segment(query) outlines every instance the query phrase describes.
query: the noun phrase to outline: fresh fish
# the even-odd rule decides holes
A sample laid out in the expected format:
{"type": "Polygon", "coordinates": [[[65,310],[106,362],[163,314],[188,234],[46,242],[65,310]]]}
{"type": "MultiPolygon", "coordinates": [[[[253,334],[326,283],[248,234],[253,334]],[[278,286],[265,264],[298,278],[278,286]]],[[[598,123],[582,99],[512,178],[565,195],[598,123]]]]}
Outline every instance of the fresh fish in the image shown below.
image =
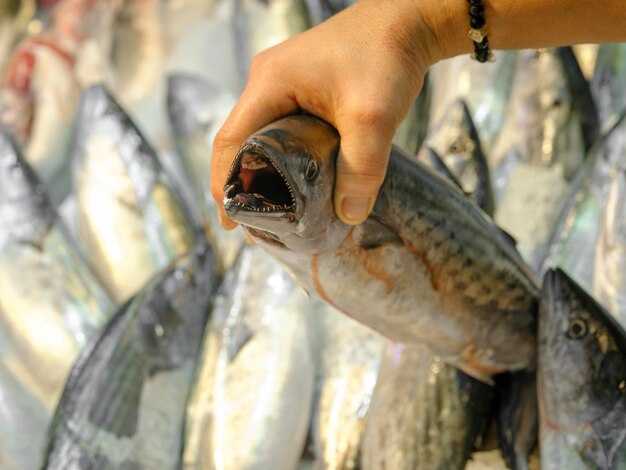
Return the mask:
{"type": "Polygon", "coordinates": [[[430,132],[426,142],[426,146],[433,148],[461,185],[461,189],[471,197],[488,215],[493,216],[494,208],[494,200],[489,171],[485,156],[482,151],[480,140],[469,110],[464,101],[460,99],[451,103],[440,123],[430,132]]]}
{"type": "Polygon", "coordinates": [[[539,317],[539,364],[538,369],[541,424],[540,434],[541,442],[541,469],[566,469],[571,470],[595,468],[618,469],[626,467],[626,430],[623,424],[626,419],[626,333],[604,309],[563,271],[556,269],[547,272],[544,279],[543,296],[539,317]]]}
{"type": "Polygon", "coordinates": [[[535,359],[535,331],[538,288],[533,274],[522,261],[509,239],[469,199],[448,182],[394,148],[391,153],[386,176],[371,216],[357,228],[344,224],[334,214],[331,195],[335,176],[334,166],[339,144],[338,133],[322,121],[305,114],[282,119],[262,129],[243,143],[226,183],[224,206],[229,217],[242,224],[253,239],[283,264],[305,289],[396,342],[425,344],[444,361],[451,363],[475,378],[489,382],[493,373],[534,367],[535,359]]]}
{"type": "Polygon", "coordinates": [[[553,227],[566,201],[569,185],[585,156],[586,149],[590,146],[597,133],[597,121],[593,126],[587,123],[587,115],[596,116],[588,87],[569,48],[564,51],[550,50],[541,52],[523,51],[519,53],[519,61],[510,106],[510,113],[493,152],[492,170],[497,208],[494,220],[517,239],[519,251],[534,269],[539,269],[544,261],[553,227]]]}
{"type": "Polygon", "coordinates": [[[558,266],[567,271],[570,276],[585,289],[592,291],[598,232],[601,222],[601,215],[607,199],[611,173],[621,166],[620,156],[626,156],[623,150],[626,146],[626,114],[625,112],[605,134],[597,146],[593,149],[571,185],[571,189],[564,208],[560,215],[551,238],[549,253],[543,266],[543,271],[549,268],[558,266]]]}
{"type": "Polygon", "coordinates": [[[497,59],[495,63],[481,64],[466,56],[449,59],[438,63],[430,69],[432,86],[431,111],[431,122],[434,126],[441,121],[452,103],[459,99],[464,99],[472,113],[473,120],[478,130],[485,151],[488,155],[505,121],[506,113],[514,75],[516,70],[517,58],[517,52],[496,52],[497,59]]]}
{"type": "Polygon", "coordinates": [[[282,268],[257,247],[245,246],[233,268],[228,272],[217,298],[211,325],[205,336],[203,361],[215,361],[213,365],[203,363],[190,406],[193,415],[189,417],[186,432],[185,468],[253,469],[291,470],[297,466],[305,443],[313,398],[314,364],[314,350],[310,301],[295,285],[282,268]]]}
{"type": "Polygon", "coordinates": [[[19,379],[28,384],[33,393],[50,409],[55,405],[71,367],[80,350],[99,325],[103,324],[113,308],[107,295],[91,273],[71,242],[66,230],[50,203],[43,187],[22,157],[13,140],[4,129],[0,131],[0,329],[6,330],[8,339],[15,354],[17,364],[22,364],[26,378],[20,375],[19,379]]]}
{"type": "Polygon", "coordinates": [[[40,402],[29,391],[4,365],[0,363],[0,419],[2,423],[0,427],[0,467],[4,470],[19,470],[35,468],[40,463],[45,444],[46,430],[50,418],[49,413],[40,402]]]}
{"type": "Polygon", "coordinates": [[[112,55],[111,61],[115,77],[116,92],[121,102],[128,107],[144,99],[156,85],[161,75],[166,56],[165,41],[165,36],[163,28],[163,6],[161,0],[126,0],[115,22],[112,55]]]}
{"type": "Polygon", "coordinates": [[[385,354],[368,419],[363,449],[363,470],[392,469],[396,470],[463,469],[473,449],[481,445],[489,421],[493,392],[492,387],[468,376],[445,363],[423,346],[409,346],[391,343],[385,354]]]}
{"type": "Polygon", "coordinates": [[[626,82],[626,43],[621,44],[606,44],[599,47],[595,70],[591,83],[591,90],[597,106],[600,122],[605,123],[613,116],[615,116],[626,110],[626,91],[624,85],[626,82]]]}
{"type": "Polygon", "coordinates": [[[359,468],[361,446],[371,400],[377,378],[382,355],[387,341],[378,334],[349,318],[330,306],[324,304],[317,316],[322,322],[323,337],[320,347],[321,351],[320,390],[316,414],[313,422],[316,462],[315,468],[330,470],[346,470],[359,468]]]}
{"type": "Polygon", "coordinates": [[[264,50],[276,45],[295,35],[304,31],[310,27],[310,22],[305,0],[235,0],[234,26],[236,31],[237,54],[240,71],[244,84],[247,80],[250,61],[257,55],[264,50]]]}
{"type": "Polygon", "coordinates": [[[90,468],[146,468],[171,469],[178,468],[182,452],[185,409],[205,324],[209,315],[211,299],[218,286],[219,281],[211,248],[201,244],[189,254],[178,259],[154,278],[136,295],[124,305],[83,352],[73,369],[52,423],[44,465],[44,469],[90,468]]]}
{"type": "MultiPolygon", "coordinates": [[[[622,325],[626,325],[626,167],[614,170],[611,176],[610,187],[601,218],[596,247],[595,266],[593,284],[593,292],[596,299],[611,313],[615,316],[622,325]]],[[[626,158],[626,145],[623,151],[626,158]]]]}
{"type": "Polygon", "coordinates": [[[419,161],[453,183],[457,187],[462,190],[464,189],[461,184],[445,163],[433,149],[427,146],[424,146],[417,155],[419,161]]]}
{"type": "Polygon", "coordinates": [[[212,143],[218,130],[235,103],[234,97],[222,91],[209,82],[199,77],[184,75],[171,75],[168,80],[168,94],[167,99],[169,119],[173,135],[173,139],[178,152],[184,161],[188,178],[191,183],[195,199],[201,207],[202,219],[206,235],[215,242],[216,251],[225,269],[232,264],[243,241],[243,235],[240,230],[228,232],[220,229],[217,206],[210,192],[210,167],[212,151],[212,143]]]}
{"type": "Polygon", "coordinates": [[[74,166],[74,184],[79,214],[78,226],[80,238],[92,265],[116,303],[120,304],[134,294],[157,272],[164,268],[175,258],[190,251],[194,245],[196,236],[189,215],[175,192],[155,153],[130,119],[102,86],[92,86],[84,92],[80,107],[73,152],[74,166]]]}
{"type": "Polygon", "coordinates": [[[405,118],[401,123],[396,132],[393,139],[394,144],[411,154],[417,154],[425,139],[428,130],[429,122],[429,111],[431,106],[430,99],[431,101],[430,81],[429,74],[427,73],[420,93],[414,102],[405,118]]]}

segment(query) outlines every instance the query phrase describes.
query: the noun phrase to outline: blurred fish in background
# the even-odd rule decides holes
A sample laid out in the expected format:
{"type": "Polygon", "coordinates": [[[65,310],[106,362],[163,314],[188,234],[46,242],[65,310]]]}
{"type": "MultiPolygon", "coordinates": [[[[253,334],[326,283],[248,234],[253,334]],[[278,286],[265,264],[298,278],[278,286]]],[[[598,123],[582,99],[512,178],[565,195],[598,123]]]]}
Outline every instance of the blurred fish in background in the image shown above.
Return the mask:
{"type": "Polygon", "coordinates": [[[69,238],[66,230],[47,197],[45,189],[22,157],[13,140],[5,130],[0,130],[0,329],[6,331],[9,353],[3,357],[7,368],[51,411],[55,406],[70,369],[81,348],[112,313],[113,307],[106,293],[92,274],[69,238]]]}
{"type": "Polygon", "coordinates": [[[121,304],[135,293],[154,275],[177,257],[190,251],[196,241],[196,233],[189,215],[180,198],[175,192],[154,151],[130,119],[102,86],[92,86],[84,92],[81,102],[73,150],[74,172],[74,186],[77,200],[79,237],[91,264],[117,304],[121,304]]]}
{"type": "Polygon", "coordinates": [[[290,470],[297,466],[305,443],[313,397],[315,336],[310,300],[295,285],[286,272],[259,248],[245,245],[225,279],[216,300],[212,321],[205,335],[202,363],[188,411],[184,460],[184,468],[213,468],[217,470],[254,469],[290,470]]]}

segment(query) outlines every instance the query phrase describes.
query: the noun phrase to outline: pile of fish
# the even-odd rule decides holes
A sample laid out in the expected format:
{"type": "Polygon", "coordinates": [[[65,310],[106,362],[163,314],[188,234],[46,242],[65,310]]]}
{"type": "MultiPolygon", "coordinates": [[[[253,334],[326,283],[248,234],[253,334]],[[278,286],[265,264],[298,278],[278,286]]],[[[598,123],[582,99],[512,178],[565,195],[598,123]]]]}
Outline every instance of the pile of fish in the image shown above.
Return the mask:
{"type": "Polygon", "coordinates": [[[353,3],[347,0],[5,0],[0,9],[0,469],[196,469],[237,470],[608,469],[626,468],[626,103],[626,44],[497,53],[497,62],[485,66],[462,57],[438,63],[428,72],[424,87],[395,136],[386,177],[371,217],[355,228],[344,224],[333,213],[332,196],[340,134],[326,123],[306,113],[282,118],[244,141],[225,184],[224,208],[242,227],[223,232],[209,188],[212,141],[246,82],[250,60],[257,53],[322,21],[353,3]]]}

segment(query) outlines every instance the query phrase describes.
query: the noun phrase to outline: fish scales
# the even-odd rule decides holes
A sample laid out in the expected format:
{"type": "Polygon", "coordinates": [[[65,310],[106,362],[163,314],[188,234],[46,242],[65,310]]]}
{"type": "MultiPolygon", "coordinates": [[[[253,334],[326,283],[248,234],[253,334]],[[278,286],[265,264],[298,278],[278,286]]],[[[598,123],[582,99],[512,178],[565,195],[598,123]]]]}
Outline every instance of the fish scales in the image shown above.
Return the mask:
{"type": "MultiPolygon", "coordinates": [[[[285,118],[261,130],[244,143],[227,182],[224,204],[230,217],[244,225],[251,236],[286,267],[306,289],[394,341],[427,344],[445,360],[454,364],[473,376],[489,382],[491,374],[502,370],[532,368],[535,360],[535,317],[538,291],[535,279],[505,235],[461,192],[420,164],[412,162],[396,149],[392,150],[385,180],[371,216],[363,225],[352,227],[344,224],[335,217],[331,201],[338,137],[334,129],[312,117],[304,115],[285,118]],[[261,158],[270,163],[276,174],[283,178],[284,194],[268,194],[277,200],[291,196],[293,203],[267,213],[245,205],[250,198],[240,174],[247,182],[250,170],[242,167],[241,162],[261,158]],[[317,169],[312,183],[303,174],[317,169]]],[[[264,176],[252,176],[252,183],[262,193],[264,176]]]]}

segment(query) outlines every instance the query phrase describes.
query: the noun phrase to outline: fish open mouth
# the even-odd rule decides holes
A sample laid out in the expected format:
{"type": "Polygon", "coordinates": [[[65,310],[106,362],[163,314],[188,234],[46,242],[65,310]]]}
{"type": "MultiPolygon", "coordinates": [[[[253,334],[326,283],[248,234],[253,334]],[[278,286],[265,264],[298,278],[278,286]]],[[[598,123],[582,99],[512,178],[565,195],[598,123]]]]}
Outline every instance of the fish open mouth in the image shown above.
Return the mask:
{"type": "Polygon", "coordinates": [[[250,147],[241,151],[234,163],[225,187],[224,205],[226,210],[242,210],[262,213],[293,212],[295,208],[295,200],[292,189],[282,172],[275,166],[267,155],[259,147],[250,147]]]}

